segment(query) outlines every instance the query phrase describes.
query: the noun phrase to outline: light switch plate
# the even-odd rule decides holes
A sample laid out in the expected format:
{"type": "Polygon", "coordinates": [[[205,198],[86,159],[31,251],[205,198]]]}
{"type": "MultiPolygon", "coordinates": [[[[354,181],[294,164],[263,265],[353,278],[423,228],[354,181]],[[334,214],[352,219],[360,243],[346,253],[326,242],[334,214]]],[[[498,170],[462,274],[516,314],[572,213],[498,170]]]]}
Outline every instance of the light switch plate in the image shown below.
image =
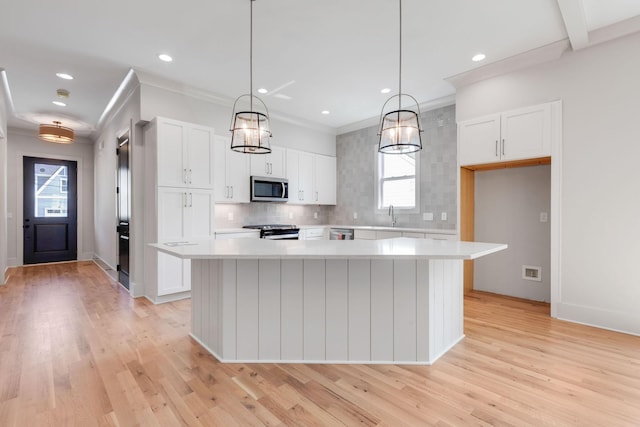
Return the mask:
{"type": "Polygon", "coordinates": [[[314,212],[314,219],[318,219],[318,212],[314,212]]]}
{"type": "Polygon", "coordinates": [[[228,212],[227,217],[228,221],[233,221],[234,219],[234,213],[232,212],[228,212]]]}
{"type": "Polygon", "coordinates": [[[293,212],[289,212],[288,215],[289,219],[293,219],[293,212]]]}
{"type": "Polygon", "coordinates": [[[539,221],[543,223],[546,223],[548,220],[548,213],[546,212],[540,212],[540,217],[539,221]]]}
{"type": "Polygon", "coordinates": [[[427,212],[423,213],[423,220],[426,221],[432,221],[434,220],[434,216],[432,212],[427,212]]]}
{"type": "Polygon", "coordinates": [[[447,221],[447,214],[446,212],[442,212],[441,215],[441,220],[443,221],[447,221]]]}
{"type": "Polygon", "coordinates": [[[358,217],[358,216],[357,212],[354,212],[353,215],[353,219],[357,219],[358,217]]]}

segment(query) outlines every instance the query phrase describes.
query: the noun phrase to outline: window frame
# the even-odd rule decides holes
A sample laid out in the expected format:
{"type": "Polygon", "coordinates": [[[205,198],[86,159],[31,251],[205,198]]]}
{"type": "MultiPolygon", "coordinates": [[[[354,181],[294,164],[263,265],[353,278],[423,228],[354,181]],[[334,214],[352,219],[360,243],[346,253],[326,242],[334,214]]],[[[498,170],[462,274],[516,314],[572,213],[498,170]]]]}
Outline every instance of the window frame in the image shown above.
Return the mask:
{"type": "MultiPolygon", "coordinates": [[[[382,156],[386,156],[401,155],[399,154],[382,154],[378,152],[378,144],[374,144],[375,185],[375,191],[374,208],[377,213],[387,215],[389,207],[382,206],[382,202],[381,198],[382,194],[382,188],[383,178],[381,177],[382,167],[382,156]]],[[[415,153],[415,206],[411,208],[394,206],[394,214],[413,214],[420,213],[420,182],[421,172],[420,162],[421,152],[419,151],[415,153]]],[[[387,180],[397,180],[402,178],[395,177],[387,180]]]]}

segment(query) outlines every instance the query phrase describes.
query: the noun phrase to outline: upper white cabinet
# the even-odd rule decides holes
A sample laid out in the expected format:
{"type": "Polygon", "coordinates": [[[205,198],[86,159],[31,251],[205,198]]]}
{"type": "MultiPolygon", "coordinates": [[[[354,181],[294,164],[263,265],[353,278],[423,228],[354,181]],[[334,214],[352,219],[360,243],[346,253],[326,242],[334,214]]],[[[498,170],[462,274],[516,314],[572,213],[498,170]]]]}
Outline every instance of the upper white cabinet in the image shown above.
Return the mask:
{"type": "Polygon", "coordinates": [[[213,188],[214,178],[211,165],[213,161],[213,129],[206,127],[164,118],[156,118],[155,123],[157,142],[157,186],[182,187],[213,188]]]}
{"type": "Polygon", "coordinates": [[[289,202],[296,204],[305,204],[312,203],[313,195],[313,154],[287,149],[286,154],[287,178],[289,182],[289,202]]]}
{"type": "Polygon", "coordinates": [[[296,204],[319,204],[336,205],[336,158],[333,157],[286,149],[286,175],[289,182],[289,203],[296,204]]]}
{"type": "Polygon", "coordinates": [[[314,185],[313,202],[318,204],[335,205],[336,203],[336,157],[320,155],[314,155],[314,174],[313,181],[314,185]]]}
{"type": "Polygon", "coordinates": [[[551,148],[558,129],[561,105],[560,100],[550,103],[541,104],[461,122],[458,127],[460,144],[460,163],[463,166],[551,156],[551,148]]]}
{"type": "Polygon", "coordinates": [[[250,155],[251,174],[252,176],[273,177],[282,178],[286,176],[285,165],[286,150],[283,148],[271,146],[271,153],[266,154],[250,155]]]}
{"type": "Polygon", "coordinates": [[[263,155],[251,155],[234,151],[230,149],[231,137],[215,136],[214,163],[215,197],[215,202],[228,203],[248,203],[250,200],[250,157],[263,155]]]}

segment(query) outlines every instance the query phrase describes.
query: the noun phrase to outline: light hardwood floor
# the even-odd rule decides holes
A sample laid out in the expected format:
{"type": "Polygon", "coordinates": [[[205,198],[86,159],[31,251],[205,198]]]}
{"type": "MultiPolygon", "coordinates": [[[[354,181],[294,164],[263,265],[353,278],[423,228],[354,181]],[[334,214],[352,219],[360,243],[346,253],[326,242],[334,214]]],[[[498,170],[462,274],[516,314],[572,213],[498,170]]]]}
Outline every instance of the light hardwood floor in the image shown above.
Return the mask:
{"type": "Polygon", "coordinates": [[[220,364],[189,337],[190,300],[155,306],[144,299],[133,299],[92,262],[77,262],[14,269],[6,286],[0,288],[0,426],[272,426],[349,425],[372,426],[563,425],[588,426],[640,426],[640,338],[550,319],[547,305],[474,292],[465,299],[465,339],[431,367],[384,365],[272,365],[220,364]]]}

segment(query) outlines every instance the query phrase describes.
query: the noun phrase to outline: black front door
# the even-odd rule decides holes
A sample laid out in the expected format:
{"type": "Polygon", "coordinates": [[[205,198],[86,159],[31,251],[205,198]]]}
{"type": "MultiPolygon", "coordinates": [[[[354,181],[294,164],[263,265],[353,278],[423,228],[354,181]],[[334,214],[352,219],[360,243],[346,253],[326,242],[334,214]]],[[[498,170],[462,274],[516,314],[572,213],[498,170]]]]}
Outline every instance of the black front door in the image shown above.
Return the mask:
{"type": "Polygon", "coordinates": [[[73,161],[28,157],[23,157],[23,165],[24,201],[23,205],[24,251],[24,264],[29,264],[77,260],[77,163],[73,161]]]}
{"type": "Polygon", "coordinates": [[[118,171],[117,175],[118,179],[117,185],[118,215],[118,254],[118,280],[125,288],[129,289],[130,254],[129,249],[130,193],[129,150],[130,146],[128,133],[118,139],[118,147],[117,151],[118,159],[118,171]]]}

